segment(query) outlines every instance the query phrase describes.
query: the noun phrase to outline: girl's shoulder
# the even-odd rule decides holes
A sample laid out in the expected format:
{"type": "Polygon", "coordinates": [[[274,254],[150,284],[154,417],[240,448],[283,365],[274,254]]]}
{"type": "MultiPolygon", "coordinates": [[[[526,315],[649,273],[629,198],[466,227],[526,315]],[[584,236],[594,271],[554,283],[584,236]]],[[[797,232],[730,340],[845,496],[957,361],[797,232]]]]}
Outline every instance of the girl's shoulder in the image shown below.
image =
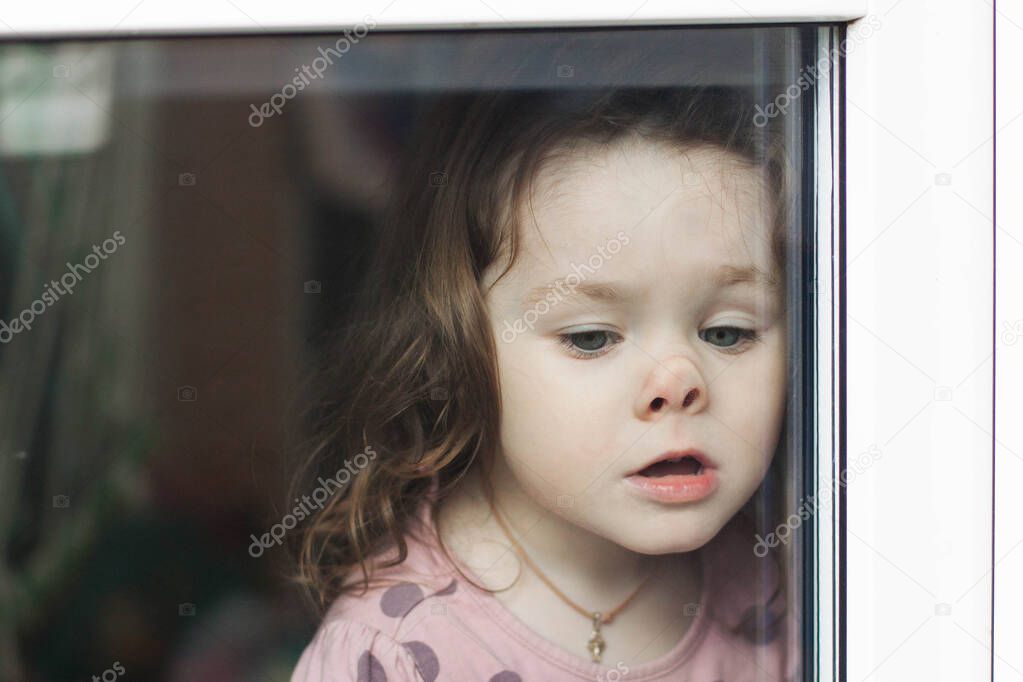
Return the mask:
{"type": "Polygon", "coordinates": [[[313,639],[305,649],[292,674],[291,682],[366,682],[370,680],[389,680],[393,682],[426,682],[415,656],[415,651],[377,629],[360,622],[343,618],[336,618],[321,625],[313,639]]]}
{"type": "Polygon", "coordinates": [[[347,582],[352,588],[332,603],[323,622],[328,623],[337,620],[353,620],[375,628],[392,637],[398,635],[408,620],[438,601],[433,597],[441,597],[451,593],[454,588],[454,579],[451,568],[438,560],[434,527],[427,516],[429,509],[424,505],[410,523],[404,534],[406,554],[401,558],[397,546],[392,544],[368,559],[367,566],[369,581],[364,585],[362,571],[356,566],[347,582]]]}
{"type": "Polygon", "coordinates": [[[455,580],[450,573],[438,571],[431,558],[418,542],[409,542],[407,558],[398,565],[375,569],[371,574],[369,585],[364,590],[361,581],[352,590],[343,595],[332,604],[324,619],[324,623],[339,621],[356,621],[372,627],[392,637],[399,635],[407,621],[437,601],[433,598],[449,594],[454,588],[455,580]]]}
{"type": "Polygon", "coordinates": [[[455,580],[448,570],[439,564],[421,532],[406,532],[405,537],[407,554],[401,562],[388,566],[398,555],[397,547],[392,545],[367,560],[370,581],[364,585],[361,571],[356,567],[348,581],[352,587],[333,602],[324,617],[313,639],[305,649],[292,677],[292,682],[385,680],[396,681],[433,681],[436,662],[432,649],[416,639],[417,624],[439,607],[441,598],[455,590],[455,580]]]}

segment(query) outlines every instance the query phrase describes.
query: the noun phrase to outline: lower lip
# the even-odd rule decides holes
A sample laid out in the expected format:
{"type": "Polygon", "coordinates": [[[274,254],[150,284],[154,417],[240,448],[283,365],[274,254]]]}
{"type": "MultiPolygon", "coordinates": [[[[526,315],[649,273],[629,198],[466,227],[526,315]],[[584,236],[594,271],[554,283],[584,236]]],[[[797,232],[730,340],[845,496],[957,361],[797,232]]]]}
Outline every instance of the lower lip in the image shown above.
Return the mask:
{"type": "Polygon", "coordinates": [[[636,474],[627,477],[623,480],[637,491],[648,498],[665,503],[675,503],[694,502],[706,498],[716,490],[718,485],[718,479],[713,469],[705,467],[702,473],[698,475],[673,475],[658,477],[648,477],[636,474]]]}

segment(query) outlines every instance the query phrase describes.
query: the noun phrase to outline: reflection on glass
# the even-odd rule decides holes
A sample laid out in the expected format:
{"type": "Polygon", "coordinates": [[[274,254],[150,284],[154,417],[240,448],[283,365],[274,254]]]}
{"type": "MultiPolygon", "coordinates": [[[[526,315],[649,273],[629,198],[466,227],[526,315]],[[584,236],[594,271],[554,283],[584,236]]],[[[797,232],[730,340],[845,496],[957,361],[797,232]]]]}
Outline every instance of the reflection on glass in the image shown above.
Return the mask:
{"type": "Polygon", "coordinates": [[[0,49],[0,438],[0,677],[15,679],[121,678],[183,680],[436,679],[799,680],[812,639],[802,611],[807,591],[798,507],[804,491],[805,330],[804,251],[813,229],[798,198],[815,192],[809,136],[814,87],[790,89],[816,54],[816,28],[714,28],[384,34],[368,24],[344,35],[7,44],[0,49]]]}

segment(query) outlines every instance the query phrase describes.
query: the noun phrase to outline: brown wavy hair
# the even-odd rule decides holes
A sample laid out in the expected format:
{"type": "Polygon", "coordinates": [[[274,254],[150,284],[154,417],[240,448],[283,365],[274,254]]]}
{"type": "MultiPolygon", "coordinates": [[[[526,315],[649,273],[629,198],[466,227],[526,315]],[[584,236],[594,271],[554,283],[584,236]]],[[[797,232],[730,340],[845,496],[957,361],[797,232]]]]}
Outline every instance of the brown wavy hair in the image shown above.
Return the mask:
{"type": "MultiPolygon", "coordinates": [[[[296,478],[295,491],[308,490],[315,474],[336,471],[343,461],[370,446],[378,455],[296,533],[297,578],[321,609],[356,585],[347,581],[359,566],[363,591],[370,585],[366,559],[391,546],[397,547],[397,557],[380,567],[399,565],[407,556],[405,534],[435,475],[439,484],[437,502],[446,498],[477,460],[488,470],[499,445],[500,406],[496,350],[479,278],[502,253],[510,254],[502,276],[515,264],[519,246],[518,212],[532,200],[532,185],[543,165],[584,145],[609,146],[631,134],[682,150],[711,145],[764,172],[774,199],[772,257],[780,273],[785,270],[788,217],[785,163],[769,129],[753,125],[753,105],[739,91],[721,88],[673,89],[592,89],[563,92],[515,91],[440,96],[423,118],[396,179],[398,194],[384,222],[350,320],[334,335],[333,351],[321,375],[324,389],[316,410],[316,432],[303,473],[296,478]]],[[[436,522],[436,503],[430,512],[436,522]]]]}

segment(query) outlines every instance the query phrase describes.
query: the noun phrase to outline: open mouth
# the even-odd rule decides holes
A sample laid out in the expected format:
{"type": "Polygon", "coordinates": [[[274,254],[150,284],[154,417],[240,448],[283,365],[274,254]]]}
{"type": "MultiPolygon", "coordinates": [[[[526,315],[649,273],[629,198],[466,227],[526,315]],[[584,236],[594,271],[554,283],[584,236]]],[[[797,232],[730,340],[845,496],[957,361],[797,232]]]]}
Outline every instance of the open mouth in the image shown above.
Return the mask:
{"type": "Polygon", "coordinates": [[[638,472],[637,475],[648,477],[660,477],[676,475],[698,475],[702,473],[704,468],[702,462],[691,456],[684,456],[684,457],[661,461],[647,467],[638,472]]]}

